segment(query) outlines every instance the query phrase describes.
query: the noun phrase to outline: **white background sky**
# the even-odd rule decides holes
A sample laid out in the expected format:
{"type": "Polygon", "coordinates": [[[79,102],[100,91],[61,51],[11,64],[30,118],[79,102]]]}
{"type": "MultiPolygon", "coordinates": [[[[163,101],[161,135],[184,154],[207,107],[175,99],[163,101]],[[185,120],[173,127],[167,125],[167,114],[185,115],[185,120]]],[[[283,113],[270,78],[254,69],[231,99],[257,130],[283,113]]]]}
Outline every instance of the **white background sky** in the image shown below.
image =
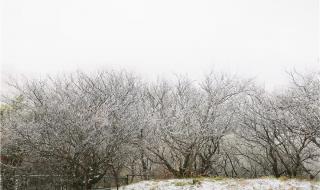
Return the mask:
{"type": "Polygon", "coordinates": [[[313,0],[156,0],[2,0],[1,5],[1,36],[1,69],[2,79],[9,75],[23,74],[29,76],[35,76],[65,72],[71,72],[76,70],[91,71],[114,68],[123,68],[140,73],[146,78],[154,78],[158,76],[167,76],[173,73],[180,74],[187,74],[194,79],[198,79],[210,69],[220,70],[248,77],[255,77],[269,89],[284,84],[285,78],[285,71],[295,68],[299,70],[312,70],[320,68],[319,57],[319,0],[313,0]]]}

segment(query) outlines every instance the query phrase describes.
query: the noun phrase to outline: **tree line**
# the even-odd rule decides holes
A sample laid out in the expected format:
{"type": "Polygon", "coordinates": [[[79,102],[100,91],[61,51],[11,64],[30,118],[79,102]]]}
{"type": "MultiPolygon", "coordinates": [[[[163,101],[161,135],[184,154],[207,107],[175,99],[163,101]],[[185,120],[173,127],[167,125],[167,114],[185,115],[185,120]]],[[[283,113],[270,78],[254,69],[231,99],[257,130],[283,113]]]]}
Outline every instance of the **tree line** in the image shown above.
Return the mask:
{"type": "Polygon", "coordinates": [[[75,188],[84,187],[89,190],[106,175],[112,175],[116,178],[123,174],[153,175],[158,178],[204,176],[246,177],[251,178],[271,175],[277,177],[283,176],[316,178],[320,171],[320,73],[301,74],[296,72],[288,73],[290,85],[277,91],[269,92],[258,86],[254,81],[219,73],[210,73],[200,82],[193,81],[187,77],[177,77],[174,81],[160,80],[153,82],[145,82],[139,76],[128,72],[103,71],[92,75],[80,72],[72,74],[35,80],[12,80],[7,84],[12,90],[11,94],[2,98],[4,102],[0,108],[1,134],[1,171],[3,184],[9,187],[13,182],[10,176],[20,173],[48,174],[65,176],[75,188]]]}

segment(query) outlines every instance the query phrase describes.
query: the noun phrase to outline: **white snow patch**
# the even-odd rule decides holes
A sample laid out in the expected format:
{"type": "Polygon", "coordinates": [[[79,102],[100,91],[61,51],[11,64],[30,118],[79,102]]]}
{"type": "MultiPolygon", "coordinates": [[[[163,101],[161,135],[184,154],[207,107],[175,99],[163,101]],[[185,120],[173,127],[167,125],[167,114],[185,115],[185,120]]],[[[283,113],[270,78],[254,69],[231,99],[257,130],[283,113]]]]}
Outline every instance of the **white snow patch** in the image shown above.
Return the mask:
{"type": "Polygon", "coordinates": [[[126,186],[120,188],[120,190],[320,190],[320,182],[307,181],[293,180],[295,179],[281,181],[277,179],[232,179],[216,180],[208,178],[203,178],[205,179],[200,179],[198,184],[193,184],[193,179],[176,179],[157,181],[144,181],[126,186]]]}

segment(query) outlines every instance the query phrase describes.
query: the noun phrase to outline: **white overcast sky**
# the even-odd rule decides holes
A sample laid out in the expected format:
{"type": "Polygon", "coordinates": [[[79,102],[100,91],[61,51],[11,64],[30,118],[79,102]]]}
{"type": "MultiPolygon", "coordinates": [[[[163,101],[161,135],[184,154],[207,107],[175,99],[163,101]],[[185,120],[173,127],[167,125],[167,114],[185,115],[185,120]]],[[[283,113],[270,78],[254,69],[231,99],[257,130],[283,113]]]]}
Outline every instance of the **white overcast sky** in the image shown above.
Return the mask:
{"type": "Polygon", "coordinates": [[[257,77],[258,81],[270,88],[284,84],[285,78],[285,71],[295,68],[299,70],[313,70],[320,67],[319,58],[319,0],[313,0],[5,0],[1,0],[1,27],[1,69],[2,79],[8,75],[23,74],[29,76],[36,76],[66,72],[72,72],[77,70],[92,71],[111,68],[116,69],[122,68],[140,73],[146,78],[158,76],[168,76],[172,74],[186,74],[194,79],[198,79],[211,69],[232,73],[247,77],[257,77]]]}

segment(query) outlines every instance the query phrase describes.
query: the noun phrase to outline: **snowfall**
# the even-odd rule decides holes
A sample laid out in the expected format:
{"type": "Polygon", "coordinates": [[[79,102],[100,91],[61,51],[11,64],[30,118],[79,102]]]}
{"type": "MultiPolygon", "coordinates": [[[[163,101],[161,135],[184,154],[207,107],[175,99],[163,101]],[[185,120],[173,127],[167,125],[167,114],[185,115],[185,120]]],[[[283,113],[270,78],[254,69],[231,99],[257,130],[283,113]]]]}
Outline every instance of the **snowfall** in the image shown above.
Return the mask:
{"type": "Polygon", "coordinates": [[[122,187],[121,186],[120,190],[320,190],[320,181],[294,180],[295,179],[282,180],[269,178],[253,179],[225,179],[203,178],[198,179],[182,179],[160,180],[156,180],[144,181],[122,187]]]}

